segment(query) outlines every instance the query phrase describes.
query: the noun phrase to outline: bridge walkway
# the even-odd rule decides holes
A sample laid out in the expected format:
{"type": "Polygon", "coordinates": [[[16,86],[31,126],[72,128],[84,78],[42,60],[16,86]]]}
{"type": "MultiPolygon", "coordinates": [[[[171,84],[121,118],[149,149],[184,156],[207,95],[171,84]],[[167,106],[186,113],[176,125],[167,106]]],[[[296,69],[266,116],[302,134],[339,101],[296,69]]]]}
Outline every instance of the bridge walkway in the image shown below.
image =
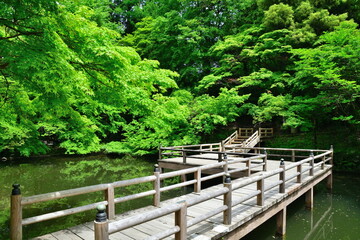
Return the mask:
{"type": "MultiPolygon", "coordinates": [[[[263,188],[273,185],[277,186],[265,192],[263,205],[259,205],[257,199],[254,194],[258,188],[257,182],[251,183],[232,191],[232,201],[235,202],[250,195],[255,196],[233,207],[231,224],[223,224],[224,219],[223,211],[207,218],[206,215],[215,209],[221,209],[224,205],[223,194],[187,208],[186,220],[188,223],[192,220],[206,216],[205,220],[188,228],[187,231],[187,239],[201,240],[210,239],[238,239],[245,235],[249,232],[280,211],[293,201],[305,193],[309,192],[317,183],[331,175],[331,166],[326,165],[322,168],[319,167],[314,173],[314,176],[310,176],[309,170],[302,173],[302,182],[298,183],[295,179],[286,182],[285,193],[279,193],[279,188],[276,184],[279,180],[279,174],[268,177],[263,188]]],[[[166,215],[121,231],[112,234],[108,237],[113,240],[122,239],[157,239],[150,237],[175,226],[175,213],[171,213],[166,215]]],[[[151,211],[194,198],[205,196],[223,188],[223,184],[204,189],[199,193],[192,193],[176,198],[161,202],[159,207],[151,206],[118,215],[111,222],[115,222],[141,215],[146,212],[151,211]]],[[[90,222],[81,225],[35,238],[33,239],[42,240],[46,239],[51,240],[63,240],[70,239],[74,240],[85,239],[89,240],[94,239],[94,222],[90,222]]],[[[263,172],[258,172],[248,177],[232,180],[233,185],[267,173],[263,172]]],[[[269,161],[267,172],[279,169],[279,161],[269,161]]],[[[296,175],[297,171],[295,167],[286,172],[287,176],[296,175]]],[[[285,167],[289,166],[294,163],[289,161],[285,161],[285,167]]],[[[173,235],[163,239],[175,239],[173,235]]]]}

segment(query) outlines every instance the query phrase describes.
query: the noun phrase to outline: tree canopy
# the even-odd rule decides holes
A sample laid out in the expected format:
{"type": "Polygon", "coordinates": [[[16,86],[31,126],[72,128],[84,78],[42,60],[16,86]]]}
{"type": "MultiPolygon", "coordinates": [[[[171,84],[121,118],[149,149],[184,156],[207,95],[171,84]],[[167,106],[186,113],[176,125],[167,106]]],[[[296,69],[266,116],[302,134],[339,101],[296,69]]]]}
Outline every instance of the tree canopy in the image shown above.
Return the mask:
{"type": "Polygon", "coordinates": [[[285,128],[299,128],[305,131],[312,129],[322,122],[344,122],[358,131],[360,122],[360,82],[359,77],[360,35],[359,31],[360,9],[355,0],[340,1],[302,0],[277,1],[273,0],[242,1],[230,0],[199,1],[179,0],[123,0],[119,1],[87,0],[72,1],[68,0],[9,0],[0,2],[0,98],[0,152],[16,152],[26,156],[48,152],[50,143],[69,153],[86,153],[102,151],[142,154],[150,153],[160,145],[194,144],[211,134],[219,126],[250,117],[254,123],[278,122],[285,128]]]}

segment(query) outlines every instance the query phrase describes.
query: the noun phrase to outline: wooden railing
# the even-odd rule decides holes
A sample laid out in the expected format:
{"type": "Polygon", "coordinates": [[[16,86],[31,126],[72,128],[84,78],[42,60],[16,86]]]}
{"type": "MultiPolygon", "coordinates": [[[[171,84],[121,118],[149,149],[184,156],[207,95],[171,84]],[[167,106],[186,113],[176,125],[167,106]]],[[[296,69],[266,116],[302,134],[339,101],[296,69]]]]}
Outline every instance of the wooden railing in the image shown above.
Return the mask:
{"type": "Polygon", "coordinates": [[[173,157],[179,157],[183,156],[182,151],[186,151],[197,150],[201,151],[200,154],[202,154],[202,151],[206,152],[215,152],[222,151],[223,149],[222,143],[210,143],[206,144],[188,145],[181,146],[163,147],[159,147],[159,160],[163,159],[165,156],[166,158],[173,157]]]}
{"type": "Polygon", "coordinates": [[[228,137],[224,140],[222,141],[222,145],[232,144],[234,141],[235,140],[239,138],[239,132],[238,130],[234,132],[228,137]]]}
{"type": "MultiPolygon", "coordinates": [[[[22,197],[20,192],[19,185],[14,185],[13,193],[11,197],[11,240],[17,240],[22,239],[22,226],[40,222],[94,209],[101,204],[106,205],[106,212],[109,219],[115,218],[115,204],[149,196],[153,196],[153,206],[159,206],[161,199],[161,193],[177,188],[193,185],[195,192],[200,192],[202,183],[208,180],[219,177],[224,176],[228,173],[234,173],[244,171],[246,176],[250,176],[251,169],[262,166],[265,171],[266,161],[266,155],[257,155],[244,158],[237,158],[233,160],[228,160],[227,153],[223,152],[192,150],[178,150],[181,151],[201,152],[205,153],[208,152],[215,153],[221,157],[220,161],[203,166],[165,173],[160,173],[160,170],[156,164],[153,175],[149,176],[109,183],[90,186],[31,196],[27,197],[22,197]],[[22,210],[24,206],[47,201],[90,193],[100,191],[104,192],[104,201],[102,201],[86,205],[44,214],[23,219],[22,216],[22,210]],[[139,184],[153,182],[153,189],[126,196],[115,198],[114,189],[139,184]],[[165,179],[184,175],[185,174],[194,174],[194,179],[180,183],[176,183],[168,186],[161,186],[161,181],[165,179]],[[202,171],[214,168],[224,168],[222,172],[206,176],[201,175],[202,171]],[[229,170],[229,166],[237,163],[245,163],[245,167],[242,167],[229,170]]],[[[228,153],[231,155],[240,155],[237,153],[228,153]]]]}
{"type": "Polygon", "coordinates": [[[187,228],[192,226],[220,213],[223,213],[223,224],[227,225],[232,223],[232,210],[235,206],[255,197],[257,205],[263,206],[266,192],[278,186],[280,193],[286,194],[286,183],[295,179],[300,185],[303,181],[303,176],[307,172],[307,176],[313,178],[316,172],[331,170],[331,166],[324,168],[328,163],[332,162],[332,157],[333,151],[329,150],[315,156],[310,151],[310,156],[300,161],[285,166],[282,159],[279,168],[259,175],[242,178],[232,181],[229,175],[226,176],[223,187],[189,198],[179,203],[165,205],[158,209],[146,212],[114,222],[108,223],[106,219],[101,222],[95,221],[95,240],[105,240],[109,239],[109,235],[114,233],[146,222],[158,218],[174,213],[175,221],[175,226],[172,227],[147,238],[148,239],[161,239],[175,234],[175,239],[187,239],[187,228]],[[223,205],[212,209],[206,213],[194,218],[188,220],[186,214],[187,208],[214,198],[219,196],[223,196],[223,205]],[[247,195],[238,198],[232,197],[232,192],[240,188],[246,187],[256,182],[256,190],[247,193],[247,195]],[[267,184],[267,179],[276,175],[280,176],[278,181],[272,182],[267,184]],[[289,175],[289,170],[296,168],[296,173],[289,175]],[[314,162],[320,160],[316,163],[314,162]]]}
{"type": "Polygon", "coordinates": [[[241,145],[242,146],[245,148],[250,148],[254,147],[259,143],[260,139],[259,131],[256,131],[256,132],[252,134],[249,138],[244,141],[241,145]]]}
{"type": "Polygon", "coordinates": [[[273,130],[273,128],[259,128],[260,137],[263,138],[265,138],[272,137],[274,133],[273,130]]]}
{"type": "Polygon", "coordinates": [[[245,139],[249,137],[254,133],[254,129],[252,128],[239,128],[238,131],[238,137],[241,138],[245,139]]]}
{"type": "MultiPolygon", "coordinates": [[[[277,160],[280,158],[284,158],[284,160],[294,162],[300,159],[302,159],[307,158],[309,153],[312,152],[316,155],[326,152],[328,151],[326,150],[312,149],[302,149],[280,148],[276,148],[254,147],[245,147],[241,144],[236,145],[226,146],[225,147],[225,151],[228,152],[240,152],[245,149],[252,151],[256,153],[260,153],[261,152],[267,155],[269,161],[270,160],[277,160]],[[298,154],[301,153],[301,155],[298,154]]],[[[332,145],[330,151],[333,151],[333,147],[332,145]]],[[[331,161],[331,165],[333,164],[331,161]]]]}

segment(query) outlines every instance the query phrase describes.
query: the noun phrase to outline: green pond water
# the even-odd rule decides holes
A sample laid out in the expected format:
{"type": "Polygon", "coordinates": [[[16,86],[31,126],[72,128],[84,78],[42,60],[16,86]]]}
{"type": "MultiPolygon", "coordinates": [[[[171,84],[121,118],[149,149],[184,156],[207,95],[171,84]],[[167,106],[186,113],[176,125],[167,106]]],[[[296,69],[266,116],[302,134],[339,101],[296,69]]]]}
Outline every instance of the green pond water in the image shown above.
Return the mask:
{"type": "MultiPolygon", "coordinates": [[[[87,156],[85,157],[75,157],[26,159],[22,161],[14,161],[0,162],[0,178],[1,182],[0,195],[0,239],[9,239],[9,199],[13,183],[20,183],[23,197],[50,192],[128,179],[152,174],[154,161],[150,161],[129,157],[115,158],[107,156],[87,156]]],[[[360,178],[355,176],[334,175],[334,189],[332,194],[328,194],[324,184],[320,184],[315,190],[314,201],[314,209],[310,211],[305,209],[303,197],[296,201],[288,207],[287,234],[285,238],[289,240],[316,239],[336,240],[343,239],[356,240],[360,239],[360,178]]],[[[83,205],[97,201],[103,201],[103,192],[98,192],[75,197],[71,197],[44,203],[35,204],[24,207],[23,218],[83,205]]],[[[25,226],[23,231],[25,239],[41,235],[85,222],[93,220],[96,212],[95,210],[25,226]]],[[[270,219],[259,228],[248,235],[244,239],[283,239],[274,235],[275,229],[275,219],[270,219]]],[[[116,213],[119,213],[151,204],[152,198],[149,197],[116,205],[116,213]]],[[[146,190],[152,188],[152,184],[148,183],[115,190],[116,197],[146,190]]],[[[162,194],[162,200],[182,194],[189,190],[180,189],[162,194]]],[[[168,179],[168,184],[179,179],[168,179]]]]}

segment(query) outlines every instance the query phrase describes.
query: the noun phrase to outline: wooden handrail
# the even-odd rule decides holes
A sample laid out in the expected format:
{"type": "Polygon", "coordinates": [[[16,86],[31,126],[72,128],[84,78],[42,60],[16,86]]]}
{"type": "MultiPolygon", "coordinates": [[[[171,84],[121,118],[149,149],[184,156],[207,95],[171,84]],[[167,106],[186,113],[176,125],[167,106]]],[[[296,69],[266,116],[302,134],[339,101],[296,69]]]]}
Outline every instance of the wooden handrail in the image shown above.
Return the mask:
{"type": "MultiPolygon", "coordinates": [[[[286,172],[298,166],[312,162],[316,159],[322,158],[322,163],[328,159],[329,161],[332,155],[332,151],[327,151],[316,156],[311,155],[307,158],[298,162],[289,164],[286,168],[282,161],[279,168],[262,174],[262,175],[253,176],[235,180],[231,182],[229,179],[225,180],[224,187],[220,187],[213,191],[203,192],[199,195],[194,197],[189,197],[180,204],[171,204],[163,206],[159,209],[154,210],[120,220],[109,224],[108,231],[110,234],[154,219],[162,217],[170,213],[178,211],[181,207],[186,209],[188,207],[201,203],[219,196],[224,195],[224,204],[221,206],[211,210],[204,214],[191,220],[187,220],[186,214],[175,214],[176,222],[182,222],[181,226],[177,225],[169,230],[165,230],[164,233],[158,233],[157,236],[169,236],[174,233],[183,232],[175,238],[178,239],[186,239],[186,230],[184,233],[183,229],[190,227],[205,220],[214,215],[224,212],[223,217],[223,224],[231,224],[231,208],[254,197],[257,197],[257,204],[261,206],[264,202],[265,192],[275,187],[279,186],[279,193],[286,194],[285,185],[288,180],[301,176],[302,172],[297,172],[291,176],[287,176],[286,172]],[[257,190],[251,192],[239,199],[233,200],[232,199],[231,191],[247,186],[254,183],[257,183],[257,190]],[[275,175],[279,173],[279,180],[269,185],[265,185],[265,180],[270,177],[275,175]],[[331,156],[328,158],[325,156],[331,156]]],[[[331,169],[331,165],[327,170],[323,169],[319,169],[317,170],[324,173],[331,169]]],[[[314,170],[314,164],[310,165],[310,169],[314,170]]],[[[309,174],[310,178],[315,178],[314,174],[309,174]]],[[[98,239],[101,240],[108,239],[108,235],[103,239],[98,239]]],[[[155,239],[155,237],[151,237],[148,239],[155,239]]]]}

